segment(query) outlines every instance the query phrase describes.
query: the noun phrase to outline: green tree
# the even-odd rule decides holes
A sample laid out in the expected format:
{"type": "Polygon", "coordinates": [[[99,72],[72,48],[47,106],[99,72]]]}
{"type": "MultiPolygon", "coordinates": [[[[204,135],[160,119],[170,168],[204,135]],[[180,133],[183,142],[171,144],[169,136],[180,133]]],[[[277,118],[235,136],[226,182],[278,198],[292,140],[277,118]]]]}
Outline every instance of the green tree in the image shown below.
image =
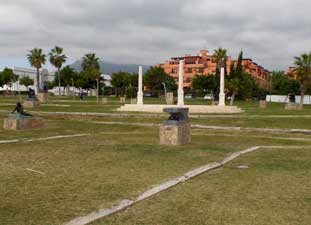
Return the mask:
{"type": "Polygon", "coordinates": [[[212,91],[214,92],[217,88],[217,83],[216,76],[213,74],[209,75],[195,75],[192,80],[192,89],[201,90],[212,91]]]}
{"type": "Polygon", "coordinates": [[[100,58],[96,57],[95,53],[88,53],[90,54],[86,54],[82,59],[82,69],[83,69],[78,77],[78,82],[83,88],[88,89],[92,88],[97,89],[97,79],[99,82],[100,78],[100,70],[99,59],[100,58]]]}
{"type": "Polygon", "coordinates": [[[243,58],[243,52],[242,50],[239,54],[236,66],[234,73],[234,77],[236,77],[240,79],[242,78],[243,74],[243,64],[242,66],[243,58]]]}
{"type": "Polygon", "coordinates": [[[126,88],[130,86],[131,82],[135,83],[131,79],[130,74],[125,72],[116,72],[118,73],[113,73],[112,76],[111,84],[115,89],[116,87],[116,94],[119,95],[119,93],[122,97],[125,93],[126,88]]]}
{"type": "Polygon", "coordinates": [[[165,72],[163,68],[159,67],[152,67],[145,73],[144,78],[144,84],[151,90],[162,90],[163,88],[163,83],[165,83],[167,90],[176,90],[177,88],[177,86],[175,80],[171,76],[166,73],[165,72]]]}
{"type": "Polygon", "coordinates": [[[65,54],[63,54],[63,48],[56,46],[50,51],[49,56],[49,58],[50,62],[53,66],[57,68],[58,80],[59,95],[61,95],[61,89],[60,91],[61,81],[61,73],[60,71],[63,64],[64,63],[65,63],[67,58],[65,54]]]}
{"type": "Polygon", "coordinates": [[[219,48],[215,50],[214,49],[214,53],[216,64],[217,64],[217,68],[220,69],[220,68],[225,66],[225,63],[227,59],[227,50],[223,48],[219,48]]]}
{"type": "Polygon", "coordinates": [[[72,85],[72,81],[76,81],[75,80],[77,77],[77,72],[69,66],[64,67],[60,72],[61,78],[61,85],[63,86],[67,86],[67,87],[72,85]]]}
{"type": "Polygon", "coordinates": [[[26,86],[28,90],[28,87],[34,84],[34,80],[32,79],[28,76],[23,76],[25,77],[20,78],[19,83],[22,85],[26,86]]]}
{"type": "Polygon", "coordinates": [[[226,82],[227,89],[231,92],[231,95],[230,106],[232,106],[236,95],[238,94],[240,87],[240,80],[238,78],[234,78],[229,80],[226,82]]]}
{"type": "Polygon", "coordinates": [[[98,69],[94,68],[88,68],[80,72],[80,76],[79,77],[80,81],[78,81],[82,84],[82,88],[87,89],[88,89],[92,88],[97,89],[97,81],[95,80],[100,80],[100,73],[98,69]]]}
{"type": "Polygon", "coordinates": [[[258,84],[255,80],[252,75],[247,73],[243,73],[242,78],[239,79],[239,87],[238,98],[242,100],[250,99],[253,95],[255,90],[259,89],[258,88],[258,84]]]}
{"type": "Polygon", "coordinates": [[[38,48],[33,48],[35,49],[30,50],[30,52],[27,56],[29,62],[32,67],[36,68],[37,72],[36,76],[36,80],[37,92],[38,92],[42,91],[40,89],[39,77],[40,75],[40,67],[41,69],[43,64],[44,65],[46,61],[46,56],[47,55],[43,54],[42,49],[38,48]]]}
{"type": "Polygon", "coordinates": [[[271,77],[271,90],[272,94],[281,95],[287,95],[290,93],[294,94],[298,94],[299,90],[299,85],[298,81],[289,78],[287,74],[286,74],[282,71],[273,71],[271,77]]]}
{"type": "Polygon", "coordinates": [[[95,53],[89,53],[85,55],[82,59],[82,65],[81,65],[83,70],[89,69],[93,68],[91,69],[95,69],[99,71],[100,71],[99,59],[100,58],[96,57],[95,53]]]}
{"type": "Polygon", "coordinates": [[[309,53],[305,53],[298,57],[296,55],[294,64],[296,65],[297,79],[300,85],[300,91],[301,99],[299,107],[301,109],[303,108],[303,104],[305,92],[307,91],[309,84],[310,86],[311,76],[311,52],[309,53]]]}
{"type": "Polygon", "coordinates": [[[0,74],[0,82],[1,86],[6,85],[7,85],[11,86],[12,84],[13,83],[17,81],[18,77],[18,75],[14,74],[13,70],[8,68],[5,68],[0,74]]]}

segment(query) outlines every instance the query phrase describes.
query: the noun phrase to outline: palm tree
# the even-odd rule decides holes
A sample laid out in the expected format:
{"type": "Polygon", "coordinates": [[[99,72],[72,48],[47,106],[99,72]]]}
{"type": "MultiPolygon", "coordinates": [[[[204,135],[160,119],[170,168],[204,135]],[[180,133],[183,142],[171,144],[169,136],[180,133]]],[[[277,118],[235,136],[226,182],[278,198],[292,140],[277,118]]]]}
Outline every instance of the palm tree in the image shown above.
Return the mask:
{"type": "Polygon", "coordinates": [[[95,53],[89,53],[85,55],[82,59],[82,69],[84,70],[89,69],[93,69],[91,68],[98,70],[98,71],[100,70],[99,59],[100,58],[96,57],[95,53]]]}
{"type": "Polygon", "coordinates": [[[46,54],[45,56],[42,52],[42,49],[38,48],[33,48],[35,49],[30,50],[30,52],[27,56],[29,62],[32,67],[36,68],[37,72],[36,79],[37,93],[40,92],[40,88],[39,81],[40,71],[39,71],[43,64],[44,66],[46,59],[46,54]]]}
{"type": "Polygon", "coordinates": [[[305,53],[298,57],[296,55],[294,64],[296,65],[296,69],[295,70],[297,74],[297,79],[300,85],[301,100],[300,101],[299,109],[303,109],[303,105],[304,97],[307,87],[310,83],[311,79],[311,52],[309,53],[305,53]]]}
{"type": "Polygon", "coordinates": [[[65,63],[67,58],[65,54],[63,54],[63,48],[56,46],[54,47],[56,48],[51,49],[51,52],[49,54],[49,58],[50,62],[53,66],[57,68],[58,72],[58,81],[59,95],[61,95],[60,86],[61,86],[60,77],[60,71],[63,64],[64,63],[65,63]]]}
{"type": "Polygon", "coordinates": [[[222,48],[217,48],[219,49],[214,50],[214,55],[216,62],[218,70],[219,69],[222,67],[224,67],[226,62],[227,56],[227,50],[222,48]]]}

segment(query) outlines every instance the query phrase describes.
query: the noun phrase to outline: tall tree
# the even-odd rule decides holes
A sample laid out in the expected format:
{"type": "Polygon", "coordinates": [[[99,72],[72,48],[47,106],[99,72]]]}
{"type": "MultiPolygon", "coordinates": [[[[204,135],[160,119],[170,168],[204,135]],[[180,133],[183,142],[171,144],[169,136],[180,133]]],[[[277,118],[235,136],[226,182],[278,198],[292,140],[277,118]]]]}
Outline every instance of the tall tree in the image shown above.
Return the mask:
{"type": "Polygon", "coordinates": [[[45,64],[46,60],[46,56],[47,55],[43,54],[42,49],[38,48],[33,48],[35,49],[30,50],[30,52],[27,56],[29,62],[32,67],[36,68],[37,71],[36,78],[37,93],[39,93],[41,91],[40,88],[40,82],[39,84],[40,78],[39,80],[40,72],[40,68],[45,64]]]}
{"type": "Polygon", "coordinates": [[[144,84],[152,90],[163,90],[163,83],[165,83],[167,90],[176,90],[177,88],[176,82],[175,82],[174,78],[170,76],[165,72],[163,68],[159,67],[151,67],[144,75],[144,84]]]}
{"type": "Polygon", "coordinates": [[[25,76],[21,78],[20,77],[19,82],[20,84],[26,86],[28,90],[28,88],[29,86],[34,84],[33,78],[32,80],[29,76],[25,76]]]}
{"type": "Polygon", "coordinates": [[[239,78],[240,79],[242,78],[243,74],[243,64],[242,66],[243,58],[243,52],[242,50],[239,54],[236,67],[235,72],[235,76],[239,78]]]}
{"type": "Polygon", "coordinates": [[[14,74],[13,70],[8,68],[5,68],[0,74],[0,79],[2,84],[1,86],[6,84],[7,85],[12,85],[12,83],[16,82],[18,79],[18,75],[14,74]]]}
{"type": "Polygon", "coordinates": [[[90,69],[98,69],[96,70],[100,71],[99,59],[100,58],[96,57],[95,53],[89,53],[85,55],[82,59],[82,65],[81,65],[83,70],[90,69]]]}
{"type": "Polygon", "coordinates": [[[50,51],[49,56],[49,58],[50,62],[53,66],[57,68],[58,80],[59,95],[61,95],[61,89],[60,91],[61,81],[61,77],[60,79],[61,73],[61,68],[63,64],[64,63],[65,63],[67,58],[65,54],[63,54],[63,48],[59,47],[60,46],[56,46],[50,51]]]}
{"type": "Polygon", "coordinates": [[[268,83],[269,83],[269,91],[276,95],[287,95],[291,93],[292,94],[299,94],[299,82],[293,79],[289,78],[287,74],[282,71],[273,71],[268,83]]]}
{"type": "Polygon", "coordinates": [[[219,69],[222,67],[226,67],[225,66],[227,59],[227,50],[223,48],[219,48],[214,50],[214,55],[218,70],[219,69]]]}
{"type": "Polygon", "coordinates": [[[230,107],[231,105],[232,107],[236,94],[237,96],[240,86],[240,82],[238,78],[232,78],[234,79],[230,79],[226,84],[226,85],[228,89],[231,93],[230,107]]]}
{"type": "Polygon", "coordinates": [[[131,78],[130,76],[131,74],[124,72],[117,72],[112,74],[112,78],[111,83],[114,88],[116,88],[116,94],[119,95],[123,96],[125,92],[125,89],[130,86],[131,82],[131,78]]]}
{"type": "Polygon", "coordinates": [[[300,90],[301,98],[299,108],[302,109],[303,107],[304,96],[307,89],[310,84],[311,78],[311,52],[309,53],[305,53],[298,57],[296,55],[294,65],[295,63],[296,67],[297,79],[300,85],[300,90]]]}

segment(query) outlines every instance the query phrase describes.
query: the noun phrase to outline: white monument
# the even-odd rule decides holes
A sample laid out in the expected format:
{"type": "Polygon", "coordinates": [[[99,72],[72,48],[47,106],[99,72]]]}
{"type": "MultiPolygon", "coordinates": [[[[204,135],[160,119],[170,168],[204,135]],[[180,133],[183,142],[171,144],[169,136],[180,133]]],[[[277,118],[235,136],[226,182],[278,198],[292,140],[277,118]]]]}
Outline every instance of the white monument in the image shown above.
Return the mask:
{"type": "Polygon", "coordinates": [[[143,70],[142,66],[139,66],[138,84],[137,100],[137,105],[143,105],[143,70]]]}
{"type": "Polygon", "coordinates": [[[184,106],[184,100],[183,79],[184,64],[184,60],[180,60],[179,63],[179,72],[178,89],[178,99],[177,106],[182,107],[180,106],[184,106]]]}
{"type": "Polygon", "coordinates": [[[224,82],[224,68],[221,68],[221,80],[219,100],[219,105],[184,105],[184,95],[183,84],[184,64],[184,60],[180,60],[179,65],[179,70],[178,93],[178,100],[177,105],[147,104],[143,104],[142,67],[139,67],[139,82],[137,96],[137,104],[126,104],[117,109],[118,111],[135,112],[163,113],[163,109],[169,107],[174,107],[172,108],[181,107],[185,107],[189,108],[189,113],[222,113],[220,114],[228,113],[232,114],[233,113],[241,113],[244,111],[236,106],[225,106],[224,82]]]}
{"type": "Polygon", "coordinates": [[[225,100],[224,85],[224,77],[225,71],[224,67],[221,68],[220,81],[220,89],[219,98],[219,102],[218,106],[225,106],[225,100]]]}

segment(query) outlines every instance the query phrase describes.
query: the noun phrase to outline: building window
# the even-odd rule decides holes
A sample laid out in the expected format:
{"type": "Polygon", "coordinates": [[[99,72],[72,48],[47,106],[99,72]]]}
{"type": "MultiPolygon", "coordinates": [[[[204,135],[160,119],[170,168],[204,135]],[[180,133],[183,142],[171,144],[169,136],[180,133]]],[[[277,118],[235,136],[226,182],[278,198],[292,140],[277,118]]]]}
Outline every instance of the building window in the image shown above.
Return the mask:
{"type": "Polygon", "coordinates": [[[172,74],[176,74],[177,73],[177,69],[172,69],[172,74]]]}

